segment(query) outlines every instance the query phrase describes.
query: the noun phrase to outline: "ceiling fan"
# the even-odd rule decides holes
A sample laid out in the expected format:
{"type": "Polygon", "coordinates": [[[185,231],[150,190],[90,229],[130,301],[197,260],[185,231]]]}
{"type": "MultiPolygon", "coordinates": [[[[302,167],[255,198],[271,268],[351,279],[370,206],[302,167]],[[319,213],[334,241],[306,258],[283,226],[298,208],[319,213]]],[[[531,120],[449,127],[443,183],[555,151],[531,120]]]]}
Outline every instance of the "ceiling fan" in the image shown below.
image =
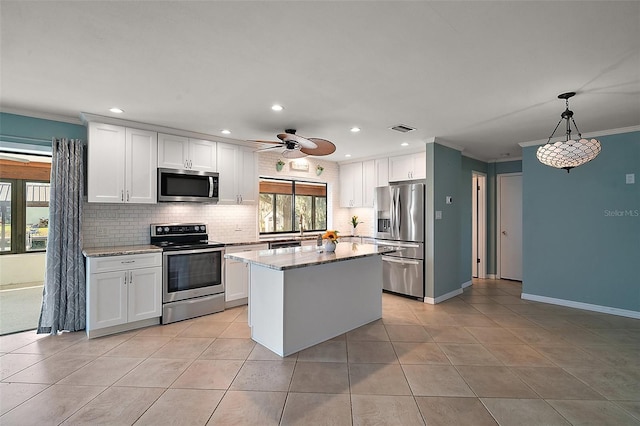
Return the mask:
{"type": "Polygon", "coordinates": [[[327,140],[319,138],[307,138],[297,135],[295,129],[286,129],[285,132],[277,135],[280,141],[269,141],[257,140],[253,142],[276,144],[276,146],[264,148],[256,152],[261,152],[285,148],[281,155],[286,158],[300,158],[308,155],[317,156],[322,156],[332,154],[336,149],[335,145],[331,142],[327,140]]]}

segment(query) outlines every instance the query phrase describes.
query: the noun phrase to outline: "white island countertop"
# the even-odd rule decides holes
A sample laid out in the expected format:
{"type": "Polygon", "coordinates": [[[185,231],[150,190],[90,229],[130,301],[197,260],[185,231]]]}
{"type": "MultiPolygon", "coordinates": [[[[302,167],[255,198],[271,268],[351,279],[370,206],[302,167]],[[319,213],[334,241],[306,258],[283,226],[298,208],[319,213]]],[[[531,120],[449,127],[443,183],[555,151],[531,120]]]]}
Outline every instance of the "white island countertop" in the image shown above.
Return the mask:
{"type": "Polygon", "coordinates": [[[396,248],[385,246],[380,246],[369,244],[363,244],[347,242],[342,242],[337,244],[335,252],[327,252],[321,248],[313,246],[307,246],[278,249],[251,251],[234,253],[225,255],[226,258],[260,266],[276,270],[286,270],[349,260],[353,259],[379,255],[391,252],[396,251],[396,248]]]}

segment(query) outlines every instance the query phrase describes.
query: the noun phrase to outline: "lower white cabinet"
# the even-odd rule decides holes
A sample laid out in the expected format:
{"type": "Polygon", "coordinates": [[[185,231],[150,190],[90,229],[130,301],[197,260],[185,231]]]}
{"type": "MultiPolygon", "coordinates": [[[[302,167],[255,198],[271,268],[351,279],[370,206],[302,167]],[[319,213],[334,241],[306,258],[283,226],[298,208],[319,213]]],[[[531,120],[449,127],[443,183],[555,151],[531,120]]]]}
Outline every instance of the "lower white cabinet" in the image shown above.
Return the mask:
{"type": "MultiPolygon", "coordinates": [[[[246,263],[230,259],[225,259],[225,306],[230,307],[245,304],[247,303],[248,295],[249,271],[248,264],[246,263]]],[[[225,253],[234,253],[246,251],[267,250],[269,244],[258,244],[254,245],[246,245],[231,247],[227,247],[225,253]]]]}
{"type": "Polygon", "coordinates": [[[87,317],[86,330],[88,337],[96,337],[159,323],[162,312],[162,253],[146,253],[131,255],[96,257],[87,257],[86,313],[87,317]]]}

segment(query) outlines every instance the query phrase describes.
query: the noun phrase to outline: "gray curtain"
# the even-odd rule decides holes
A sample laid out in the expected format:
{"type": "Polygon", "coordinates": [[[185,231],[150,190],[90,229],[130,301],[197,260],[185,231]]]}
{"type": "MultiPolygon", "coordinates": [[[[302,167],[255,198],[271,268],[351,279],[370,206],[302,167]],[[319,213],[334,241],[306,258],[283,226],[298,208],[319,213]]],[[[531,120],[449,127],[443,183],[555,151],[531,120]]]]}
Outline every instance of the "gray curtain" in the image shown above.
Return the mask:
{"type": "Polygon", "coordinates": [[[46,255],[46,269],[41,312],[37,332],[55,334],[59,331],[77,331],[85,328],[85,271],[82,249],[81,226],[84,178],[83,180],[83,145],[81,140],[53,139],[52,153],[49,225],[46,255]]]}

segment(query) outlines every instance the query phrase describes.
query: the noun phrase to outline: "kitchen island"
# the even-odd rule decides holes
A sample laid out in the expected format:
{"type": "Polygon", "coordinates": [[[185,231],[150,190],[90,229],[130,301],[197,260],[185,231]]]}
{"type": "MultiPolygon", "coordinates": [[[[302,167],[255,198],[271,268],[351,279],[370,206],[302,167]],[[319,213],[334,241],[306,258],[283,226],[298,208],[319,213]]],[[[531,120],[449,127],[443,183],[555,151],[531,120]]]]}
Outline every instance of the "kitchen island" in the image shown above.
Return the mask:
{"type": "Polygon", "coordinates": [[[245,262],[250,265],[249,295],[249,323],[253,339],[277,354],[284,357],[352,330],[382,317],[382,263],[380,255],[389,251],[389,248],[366,244],[346,243],[338,243],[335,253],[320,251],[315,247],[301,247],[226,254],[226,258],[245,262]]]}

